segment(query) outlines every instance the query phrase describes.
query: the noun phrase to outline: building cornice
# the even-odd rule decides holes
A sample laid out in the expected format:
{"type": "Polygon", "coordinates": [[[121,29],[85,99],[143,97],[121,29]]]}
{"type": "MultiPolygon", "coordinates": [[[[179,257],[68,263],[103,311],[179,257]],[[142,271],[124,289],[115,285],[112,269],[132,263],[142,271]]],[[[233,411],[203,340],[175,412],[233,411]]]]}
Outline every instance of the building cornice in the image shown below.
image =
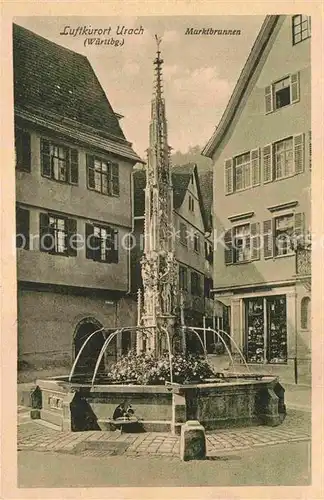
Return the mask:
{"type": "Polygon", "coordinates": [[[296,285],[296,279],[286,279],[288,280],[273,281],[256,283],[243,285],[242,284],[238,285],[220,287],[211,289],[211,291],[214,295],[224,293],[236,293],[240,291],[256,289],[257,292],[262,292],[263,289],[267,289],[275,287],[287,286],[296,285]]]}
{"type": "Polygon", "coordinates": [[[51,117],[46,117],[41,114],[17,107],[15,107],[15,117],[30,123],[37,127],[49,130],[69,139],[89,146],[93,146],[102,151],[110,153],[121,157],[130,160],[135,163],[145,163],[133,150],[130,143],[114,136],[109,138],[101,132],[100,135],[97,130],[86,126],[83,127],[80,123],[76,124],[73,120],[65,119],[58,120],[57,118],[51,117]]]}
{"type": "Polygon", "coordinates": [[[295,201],[292,201],[280,204],[274,205],[270,207],[268,207],[268,210],[272,213],[283,210],[286,210],[294,208],[298,205],[298,201],[297,200],[293,200],[295,201]]]}
{"type": "Polygon", "coordinates": [[[247,219],[252,218],[254,214],[254,211],[249,211],[251,212],[247,212],[233,215],[228,217],[228,220],[233,223],[239,221],[247,219]]]}

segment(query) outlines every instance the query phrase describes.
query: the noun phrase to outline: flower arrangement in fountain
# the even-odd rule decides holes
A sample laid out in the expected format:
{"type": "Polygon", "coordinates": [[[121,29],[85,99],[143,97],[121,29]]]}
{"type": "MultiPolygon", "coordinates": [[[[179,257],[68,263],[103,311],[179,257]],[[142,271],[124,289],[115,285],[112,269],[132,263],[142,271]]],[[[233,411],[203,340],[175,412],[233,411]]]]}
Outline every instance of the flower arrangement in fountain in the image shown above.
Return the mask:
{"type": "MultiPolygon", "coordinates": [[[[131,351],[125,356],[124,356],[112,367],[107,375],[109,379],[112,383],[131,383],[141,385],[163,385],[171,380],[170,371],[170,359],[168,353],[163,354],[160,358],[156,359],[153,354],[147,353],[136,354],[136,352],[131,351]]],[[[206,360],[197,355],[185,354],[171,354],[173,382],[179,383],[200,382],[205,379],[215,377],[215,373],[206,360]]]]}

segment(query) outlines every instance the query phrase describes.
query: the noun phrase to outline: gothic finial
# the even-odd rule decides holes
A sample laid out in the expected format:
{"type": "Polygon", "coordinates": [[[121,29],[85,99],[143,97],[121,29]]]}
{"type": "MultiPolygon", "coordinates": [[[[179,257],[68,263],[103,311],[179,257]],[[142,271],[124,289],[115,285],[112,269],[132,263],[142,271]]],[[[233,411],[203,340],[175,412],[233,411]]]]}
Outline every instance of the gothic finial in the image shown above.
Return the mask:
{"type": "Polygon", "coordinates": [[[162,41],[162,37],[159,37],[156,33],[155,36],[157,47],[158,52],[159,50],[159,48],[162,41]]]}

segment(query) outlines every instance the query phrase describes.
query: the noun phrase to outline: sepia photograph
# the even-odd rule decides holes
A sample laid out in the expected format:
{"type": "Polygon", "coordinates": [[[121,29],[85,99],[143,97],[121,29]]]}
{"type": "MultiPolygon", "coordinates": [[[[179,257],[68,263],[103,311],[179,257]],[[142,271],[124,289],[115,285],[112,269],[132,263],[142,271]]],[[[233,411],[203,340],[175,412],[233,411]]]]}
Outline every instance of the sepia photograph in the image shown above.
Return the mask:
{"type": "Polygon", "coordinates": [[[16,234],[11,243],[16,255],[17,345],[17,487],[25,489],[50,488],[175,487],[311,486],[312,482],[312,276],[312,173],[311,66],[312,16],[303,14],[254,15],[250,15],[42,16],[15,16],[12,25],[12,52],[16,234]]]}

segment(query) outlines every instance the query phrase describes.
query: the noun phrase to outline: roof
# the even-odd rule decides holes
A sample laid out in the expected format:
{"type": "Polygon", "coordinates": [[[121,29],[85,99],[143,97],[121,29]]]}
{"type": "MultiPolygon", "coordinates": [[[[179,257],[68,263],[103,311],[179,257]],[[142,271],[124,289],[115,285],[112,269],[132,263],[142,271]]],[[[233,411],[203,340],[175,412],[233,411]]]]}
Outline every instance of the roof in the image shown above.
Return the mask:
{"type": "Polygon", "coordinates": [[[216,150],[228,129],[238,109],[253,74],[268,43],[275,27],[278,21],[281,16],[277,15],[268,15],[265,19],[247,60],[234,89],[234,90],[221,119],[212,136],[204,148],[202,154],[211,158],[216,150]]]}
{"type": "MultiPolygon", "coordinates": [[[[195,176],[198,193],[199,202],[202,216],[204,222],[205,230],[208,231],[211,227],[210,212],[211,214],[211,200],[205,200],[200,187],[197,165],[193,163],[189,163],[185,165],[179,165],[173,166],[171,171],[173,190],[173,204],[176,211],[180,208],[184,200],[192,175],[195,176]]],[[[134,217],[140,217],[144,215],[145,203],[145,199],[144,190],[146,186],[146,174],[145,169],[141,168],[141,169],[134,170],[134,217]]],[[[210,187],[212,190],[212,182],[210,182],[210,187]]],[[[212,172],[209,172],[210,176],[212,176],[212,172]]]]}
{"type": "Polygon", "coordinates": [[[14,100],[15,104],[15,111],[19,109],[42,115],[44,117],[49,116],[55,121],[68,120],[70,127],[81,125],[94,128],[97,135],[101,134],[113,141],[127,144],[136,160],[140,160],[127,141],[119,124],[119,115],[114,112],[94,72],[90,63],[86,57],[50,41],[14,23],[13,29],[14,100]]]}

